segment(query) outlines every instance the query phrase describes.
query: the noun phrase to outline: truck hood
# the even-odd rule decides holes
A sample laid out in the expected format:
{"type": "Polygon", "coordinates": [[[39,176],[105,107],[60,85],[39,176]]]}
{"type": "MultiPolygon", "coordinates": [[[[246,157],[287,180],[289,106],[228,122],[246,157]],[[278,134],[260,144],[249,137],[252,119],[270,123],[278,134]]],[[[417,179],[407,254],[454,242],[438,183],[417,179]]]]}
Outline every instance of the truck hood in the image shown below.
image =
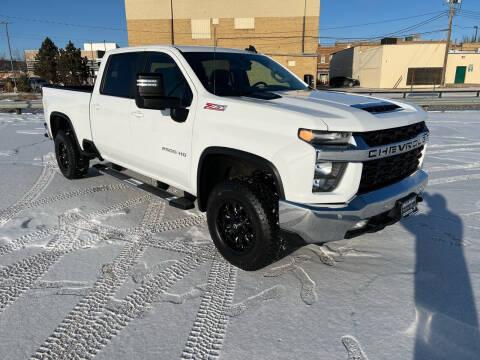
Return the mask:
{"type": "Polygon", "coordinates": [[[334,91],[300,91],[278,92],[281,98],[270,100],[244,99],[250,102],[261,103],[279,110],[295,113],[298,118],[308,119],[312,128],[326,128],[330,131],[362,132],[404,126],[426,120],[426,113],[416,105],[397,101],[334,91]],[[357,107],[371,106],[382,102],[399,106],[400,108],[388,111],[371,112],[357,107]]]}

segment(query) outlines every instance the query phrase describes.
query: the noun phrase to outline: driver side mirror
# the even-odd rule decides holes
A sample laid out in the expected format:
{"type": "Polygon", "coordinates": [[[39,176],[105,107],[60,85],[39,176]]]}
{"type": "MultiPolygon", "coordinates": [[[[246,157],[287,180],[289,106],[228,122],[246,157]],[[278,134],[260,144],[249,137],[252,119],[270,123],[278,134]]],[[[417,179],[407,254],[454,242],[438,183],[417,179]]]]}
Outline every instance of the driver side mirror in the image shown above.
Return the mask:
{"type": "Polygon", "coordinates": [[[141,73],[137,75],[136,93],[135,100],[138,108],[160,110],[181,108],[182,103],[181,98],[165,96],[163,75],[155,73],[141,73]]]}

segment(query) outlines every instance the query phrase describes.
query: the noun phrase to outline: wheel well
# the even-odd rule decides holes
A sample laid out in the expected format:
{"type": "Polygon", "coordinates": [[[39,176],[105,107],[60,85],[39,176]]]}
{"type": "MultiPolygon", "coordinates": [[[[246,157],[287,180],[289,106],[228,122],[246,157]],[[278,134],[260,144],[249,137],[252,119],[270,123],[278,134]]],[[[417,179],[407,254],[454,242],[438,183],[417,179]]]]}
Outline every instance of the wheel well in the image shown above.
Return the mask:
{"type": "Polygon", "coordinates": [[[50,117],[50,125],[51,133],[54,140],[59,130],[62,130],[66,132],[73,130],[73,128],[69,119],[67,116],[59,113],[52,113],[50,117]]]}
{"type": "Polygon", "coordinates": [[[214,148],[206,151],[201,155],[197,176],[197,192],[198,206],[201,211],[205,211],[209,195],[215,185],[226,180],[245,176],[260,175],[265,182],[270,185],[273,191],[277,194],[280,199],[284,199],[283,188],[279,174],[274,165],[265,159],[250,153],[229,149],[222,149],[214,148]]]}

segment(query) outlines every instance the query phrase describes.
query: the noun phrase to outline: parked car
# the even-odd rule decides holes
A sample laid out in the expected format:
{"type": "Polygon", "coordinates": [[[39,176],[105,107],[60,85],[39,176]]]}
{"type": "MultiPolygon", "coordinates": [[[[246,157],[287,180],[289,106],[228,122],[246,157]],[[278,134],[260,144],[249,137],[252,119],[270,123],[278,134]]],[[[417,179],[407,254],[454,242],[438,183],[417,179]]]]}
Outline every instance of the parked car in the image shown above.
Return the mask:
{"type": "Polygon", "coordinates": [[[332,87],[349,87],[360,86],[360,81],[356,79],[354,79],[347,77],[342,77],[334,77],[330,79],[329,84],[332,87]]]}
{"type": "Polygon", "coordinates": [[[379,230],[405,217],[415,214],[428,178],[422,167],[429,132],[425,123],[426,113],[416,105],[393,100],[387,101],[372,97],[313,90],[286,68],[266,56],[246,51],[208,47],[168,46],[149,46],[140,48],[125,48],[108,51],[102,60],[98,80],[93,87],[44,87],[43,103],[48,136],[53,139],[58,165],[66,179],[85,177],[92,159],[111,162],[94,165],[97,170],[159,198],[180,209],[192,209],[197,204],[199,211],[206,212],[209,231],[218,251],[231,263],[245,270],[259,269],[275,260],[283,247],[285,235],[296,235],[308,243],[323,243],[379,230]],[[126,168],[155,180],[157,187],[135,178],[122,171],[126,168]],[[168,191],[169,184],[185,192],[183,196],[168,191]]]}
{"type": "Polygon", "coordinates": [[[42,91],[42,87],[49,84],[48,81],[45,80],[40,78],[35,78],[31,77],[33,78],[29,78],[29,82],[33,92],[39,93],[42,91]]]}

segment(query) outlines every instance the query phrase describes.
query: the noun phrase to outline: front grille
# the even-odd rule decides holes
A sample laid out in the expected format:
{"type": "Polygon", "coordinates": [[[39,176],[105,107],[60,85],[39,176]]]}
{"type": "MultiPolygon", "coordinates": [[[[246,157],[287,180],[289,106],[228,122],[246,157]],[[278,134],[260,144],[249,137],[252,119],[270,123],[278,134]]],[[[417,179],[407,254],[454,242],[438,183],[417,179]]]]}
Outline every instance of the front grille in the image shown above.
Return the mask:
{"type": "Polygon", "coordinates": [[[361,137],[365,142],[368,146],[373,147],[385,145],[405,141],[414,138],[426,130],[425,122],[421,122],[415,124],[401,127],[382,130],[370,131],[372,132],[355,133],[354,135],[361,137]]]}
{"type": "Polygon", "coordinates": [[[405,153],[381,159],[364,162],[358,195],[370,192],[398,182],[406,178],[412,174],[418,169],[420,159],[422,155],[423,146],[405,153]]]}

